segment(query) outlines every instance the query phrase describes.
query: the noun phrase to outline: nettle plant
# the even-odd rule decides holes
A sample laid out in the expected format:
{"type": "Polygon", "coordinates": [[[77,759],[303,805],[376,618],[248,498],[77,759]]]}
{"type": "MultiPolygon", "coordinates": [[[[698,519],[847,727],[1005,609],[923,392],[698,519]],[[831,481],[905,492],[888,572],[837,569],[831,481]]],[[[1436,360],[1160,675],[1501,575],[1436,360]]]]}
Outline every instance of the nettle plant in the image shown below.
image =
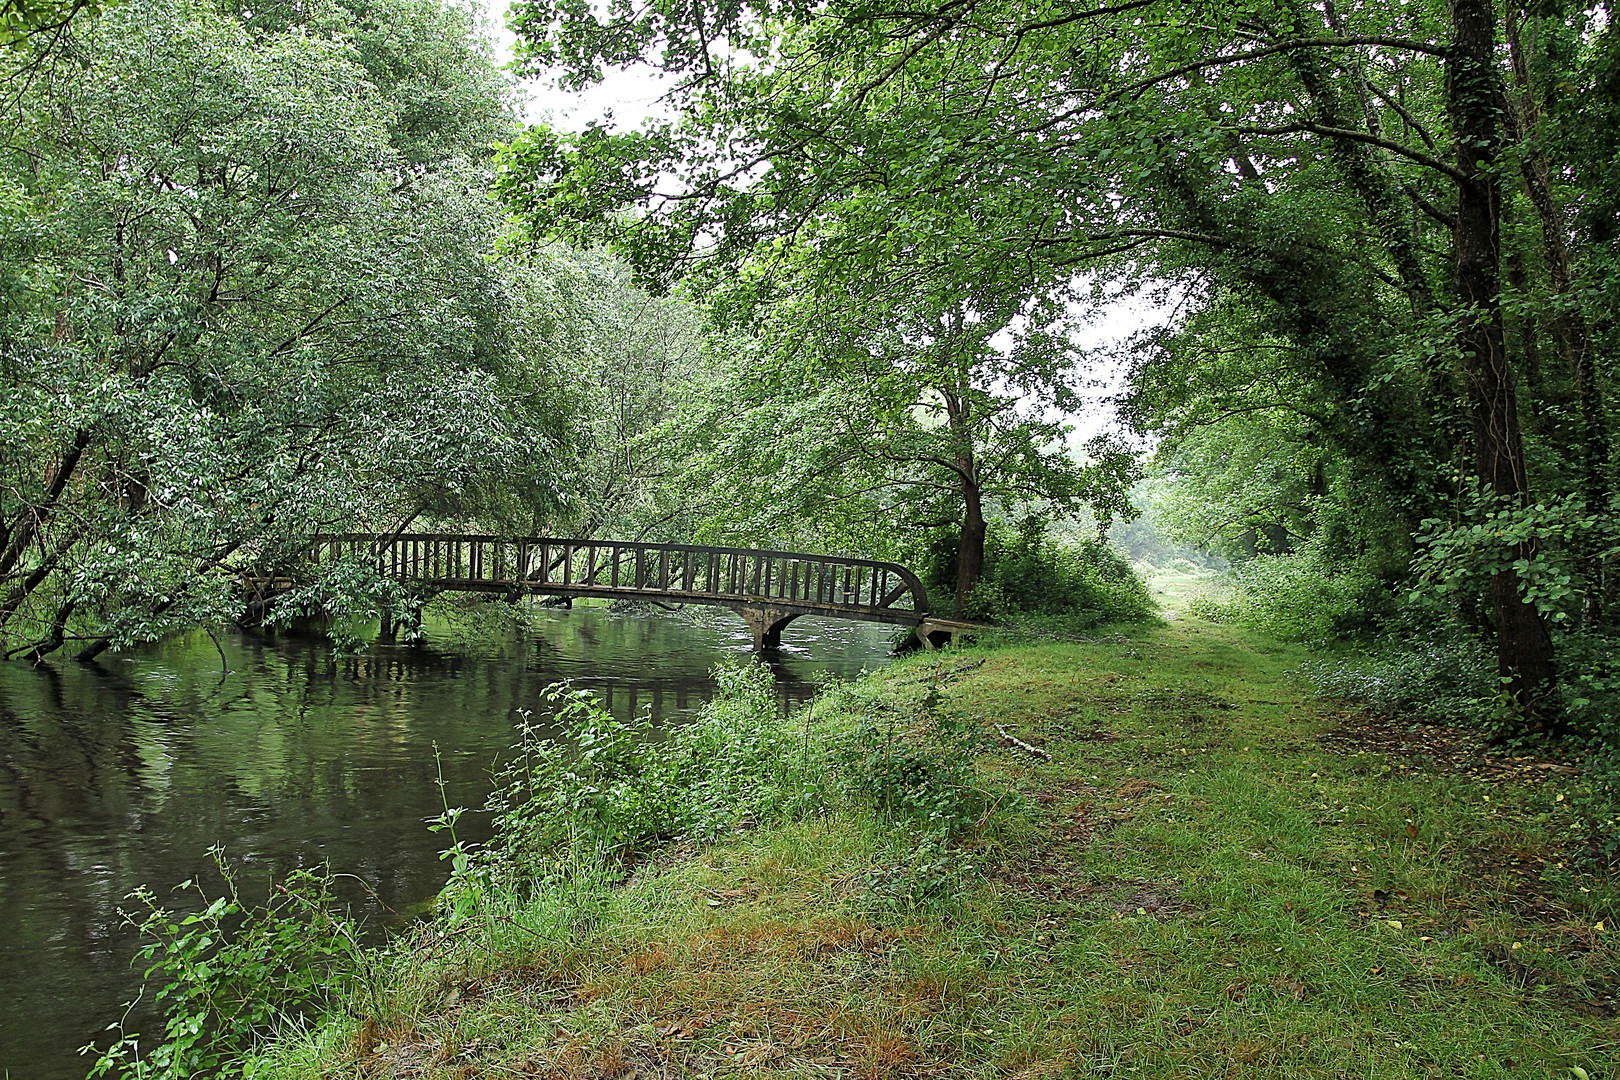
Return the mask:
{"type": "Polygon", "coordinates": [[[540,877],[556,865],[581,858],[610,860],[677,836],[710,841],[736,829],[778,818],[816,812],[827,804],[825,784],[809,729],[784,720],[769,670],[755,662],[716,668],[717,694],[694,719],[669,732],[656,730],[645,715],[625,723],[604,710],[592,693],[559,683],[544,690],[538,711],[550,719],[547,727],[534,723],[530,712],[522,714],[521,737],[508,764],[500,771],[490,804],[496,836],[484,859],[489,868],[540,877]]]}
{"type": "Polygon", "coordinates": [[[973,755],[985,743],[981,724],[946,711],[937,686],[931,686],[915,712],[907,714],[875,699],[864,702],[856,724],[837,748],[841,771],[850,793],[870,804],[878,814],[888,818],[905,820],[920,826],[923,834],[944,844],[981,818],[984,799],[974,782],[973,755]]]}

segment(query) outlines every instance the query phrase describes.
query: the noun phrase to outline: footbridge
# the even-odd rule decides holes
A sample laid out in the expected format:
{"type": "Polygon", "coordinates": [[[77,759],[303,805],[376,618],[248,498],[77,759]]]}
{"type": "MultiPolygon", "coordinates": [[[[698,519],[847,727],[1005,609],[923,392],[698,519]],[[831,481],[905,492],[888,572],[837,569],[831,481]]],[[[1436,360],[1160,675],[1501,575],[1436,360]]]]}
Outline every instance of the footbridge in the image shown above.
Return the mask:
{"type": "Polygon", "coordinates": [[[368,561],[384,575],[437,590],[496,594],[514,598],[524,595],[638,600],[666,605],[689,604],[726,607],[742,617],[752,632],[756,652],[779,648],[782,630],[794,619],[805,615],[912,626],[920,643],[931,648],[965,625],[931,616],[925,587],[914,573],[897,563],[790,552],[697,545],[538,537],[507,538],[492,535],[423,533],[381,538],[369,535],[335,535],[314,538],[310,554],[314,565],[357,559],[368,561]]]}

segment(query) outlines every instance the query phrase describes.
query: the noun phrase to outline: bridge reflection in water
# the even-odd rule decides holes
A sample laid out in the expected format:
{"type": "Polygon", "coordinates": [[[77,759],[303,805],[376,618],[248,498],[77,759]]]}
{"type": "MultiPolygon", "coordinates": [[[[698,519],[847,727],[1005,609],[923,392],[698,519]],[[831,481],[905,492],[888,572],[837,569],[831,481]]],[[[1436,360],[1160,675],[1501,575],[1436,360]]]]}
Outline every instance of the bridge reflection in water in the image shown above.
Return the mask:
{"type": "Polygon", "coordinates": [[[890,562],[768,550],[604,540],[433,533],[399,535],[388,538],[354,534],[317,537],[309,549],[313,566],[359,557],[391,578],[421,583],[434,591],[482,592],[507,596],[538,595],[638,600],[669,605],[692,604],[725,607],[741,615],[751,630],[756,652],[779,649],[781,632],[792,620],[805,615],[912,626],[923,645],[931,645],[962,625],[931,617],[926,591],[918,577],[904,566],[890,562]]]}

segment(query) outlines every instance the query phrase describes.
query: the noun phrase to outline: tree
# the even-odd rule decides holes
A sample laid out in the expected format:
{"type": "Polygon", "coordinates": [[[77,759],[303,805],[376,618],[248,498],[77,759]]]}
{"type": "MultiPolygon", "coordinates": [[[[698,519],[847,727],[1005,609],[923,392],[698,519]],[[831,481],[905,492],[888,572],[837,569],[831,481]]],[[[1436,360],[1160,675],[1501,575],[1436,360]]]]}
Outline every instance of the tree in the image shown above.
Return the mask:
{"type": "Polygon", "coordinates": [[[78,638],[82,656],[186,626],[220,624],[241,612],[240,575],[281,565],[315,531],[397,531],[425,514],[449,521],[500,517],[558,502],[556,357],[529,351],[522,332],[533,271],[487,259],[502,222],[484,193],[488,144],[509,122],[502,82],[466,15],[431,0],[278,6],[252,13],[197,0],[167,4],[130,0],[76,27],[61,56],[28,87],[0,156],[0,223],[8,248],[0,299],[0,651],[37,659],[78,638]]]}
{"type": "Polygon", "coordinates": [[[567,422],[573,446],[561,507],[546,508],[547,525],[572,535],[678,539],[690,537],[689,501],[671,489],[670,479],[683,466],[678,430],[689,407],[702,400],[714,381],[715,360],[696,305],[677,299],[653,297],[632,283],[629,267],[601,252],[575,252],[561,245],[549,245],[526,258],[546,292],[531,305],[549,315],[535,333],[547,340],[546,350],[562,358],[570,390],[567,422]]]}
{"type": "MultiPolygon", "coordinates": [[[[1580,420],[1574,464],[1593,500],[1606,498],[1609,426],[1571,309],[1581,305],[1572,234],[1551,186],[1570,172],[1552,157],[1559,78],[1606,78],[1611,29],[1582,10],[1540,7],[1499,26],[1490,2],[1363,4],[1352,10],[1271,0],[1217,6],[1147,0],[1084,7],[971,0],[930,6],[655,3],[593,10],[534,0],[515,16],[534,65],[558,64],[566,79],[588,81],[602,63],[654,62],[677,77],[678,121],[623,135],[598,128],[573,141],[536,130],[508,149],[502,190],[539,233],[607,237],[656,280],[709,275],[750,260],[772,261],[783,239],[835,261],[865,251],[878,260],[910,243],[976,267],[1022,262],[1053,289],[1080,267],[1128,282],[1176,281],[1192,305],[1232,304],[1261,342],[1285,341],[1291,383],[1307,395],[1279,407],[1314,412],[1313,431],[1373,482],[1370,491],[1410,539],[1426,520],[1468,513],[1452,471],[1459,465],[1506,508],[1530,506],[1532,471],[1518,412],[1522,343],[1543,323],[1562,339],[1569,369],[1529,390],[1545,400],[1564,383],[1580,420]],[[1503,177],[1516,165],[1545,240],[1538,250],[1509,245],[1539,295],[1504,283],[1503,213],[1526,205],[1503,177]],[[886,207],[895,227],[850,231],[834,210],[859,197],[886,207]],[[1529,40],[1553,43],[1514,68],[1529,40]]],[[[1552,636],[1514,565],[1536,558],[1526,546],[1496,572],[1486,599],[1502,677],[1531,727],[1557,722],[1552,636]]],[[[1137,386],[1148,393],[1164,371],[1150,363],[1137,369],[1137,386]]],[[[1255,368],[1277,355],[1253,350],[1255,368]]]]}
{"type": "Polygon", "coordinates": [[[1037,302],[1011,275],[957,281],[948,267],[846,265],[835,274],[807,253],[791,301],[782,282],[759,346],[734,368],[728,390],[714,400],[695,433],[696,474],[686,486],[724,493],[711,503],[709,535],[738,542],[765,535],[869,552],[915,553],[919,536],[949,529],[955,554],[955,606],[963,614],[984,570],[987,519],[993,505],[1069,514],[1090,503],[1103,515],[1130,515],[1123,494],[1136,470],[1129,454],[1098,444],[1092,461],[1081,465],[1068,446],[1064,416],[1078,409],[1077,358],[1062,308],[1037,302]]]}

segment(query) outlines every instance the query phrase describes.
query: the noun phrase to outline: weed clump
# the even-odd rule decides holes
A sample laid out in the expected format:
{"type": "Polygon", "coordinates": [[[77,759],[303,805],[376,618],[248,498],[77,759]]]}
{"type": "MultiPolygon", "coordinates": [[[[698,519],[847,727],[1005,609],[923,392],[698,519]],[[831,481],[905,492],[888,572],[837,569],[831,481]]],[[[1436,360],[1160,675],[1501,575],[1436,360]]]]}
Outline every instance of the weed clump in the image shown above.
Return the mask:
{"type": "Polygon", "coordinates": [[[796,730],[782,717],[768,668],[753,664],[717,668],[718,692],[691,723],[667,733],[655,732],[646,718],[625,724],[600,707],[590,693],[559,684],[544,691],[542,701],[556,734],[548,734],[526,718],[512,759],[498,774],[488,808],[494,815],[494,839],[482,857],[483,865],[507,875],[534,877],[564,853],[614,859],[676,837],[710,842],[739,827],[818,812],[827,806],[827,785],[818,760],[820,748],[806,726],[796,730]]]}
{"type": "Polygon", "coordinates": [[[258,1045],[286,1035],[325,1013],[349,1003],[361,987],[372,989],[369,959],[359,944],[354,924],[338,912],[333,897],[334,876],[326,868],[297,871],[272,889],[264,906],[246,902],[220,848],[210,852],[226,885],[223,894],[210,899],[195,881],[183,882],[175,891],[195,893],[203,902],[202,910],[187,915],[164,906],[148,888],[131,894],[139,909],[123,916],[145,939],[136,959],[147,964],[144,977],[165,1017],[163,1034],[143,1056],[141,1035],[127,1030],[123,1019],[110,1027],[119,1037],[103,1051],[87,1045],[82,1052],[97,1054],[87,1076],[147,1080],[178,1080],[192,1076],[246,1077],[246,1056],[258,1045]]]}

